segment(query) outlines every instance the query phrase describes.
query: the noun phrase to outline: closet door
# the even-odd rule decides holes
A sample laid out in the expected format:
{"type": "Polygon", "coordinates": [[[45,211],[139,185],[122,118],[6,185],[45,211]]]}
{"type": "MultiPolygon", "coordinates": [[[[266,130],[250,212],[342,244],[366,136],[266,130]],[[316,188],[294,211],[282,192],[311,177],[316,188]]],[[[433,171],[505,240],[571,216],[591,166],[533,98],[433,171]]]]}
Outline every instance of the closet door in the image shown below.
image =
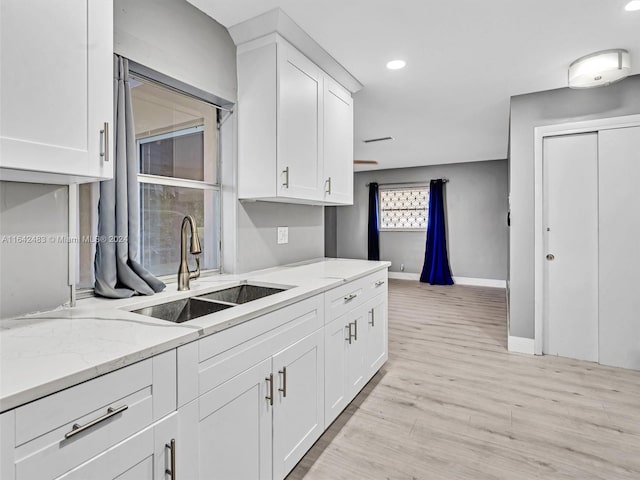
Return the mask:
{"type": "Polygon", "coordinates": [[[598,134],[594,133],[556,136],[544,138],[543,155],[543,221],[545,241],[543,353],[598,362],[598,167],[598,134]]]}
{"type": "Polygon", "coordinates": [[[600,363],[634,369],[640,369],[640,196],[638,192],[640,185],[640,127],[629,127],[601,131],[599,135],[599,262],[600,266],[599,285],[599,339],[600,363]]]}

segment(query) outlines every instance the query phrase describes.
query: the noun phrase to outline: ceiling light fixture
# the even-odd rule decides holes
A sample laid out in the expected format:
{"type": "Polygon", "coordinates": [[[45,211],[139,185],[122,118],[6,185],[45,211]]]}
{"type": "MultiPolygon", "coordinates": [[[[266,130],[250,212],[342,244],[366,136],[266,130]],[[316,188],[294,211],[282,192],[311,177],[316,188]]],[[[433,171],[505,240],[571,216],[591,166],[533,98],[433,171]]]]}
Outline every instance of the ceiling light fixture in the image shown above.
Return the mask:
{"type": "Polygon", "coordinates": [[[406,62],[403,60],[401,60],[397,59],[399,60],[395,60],[389,61],[386,65],[386,67],[391,70],[396,70],[404,68],[406,66],[406,62]]]}
{"type": "Polygon", "coordinates": [[[574,61],[569,67],[568,73],[569,87],[578,89],[595,87],[606,86],[623,79],[628,76],[631,70],[630,60],[630,56],[627,50],[621,49],[612,49],[597,52],[584,56],[574,61]]]}
{"type": "Polygon", "coordinates": [[[640,0],[633,0],[626,4],[625,9],[627,11],[636,11],[640,10],[640,0]]]}

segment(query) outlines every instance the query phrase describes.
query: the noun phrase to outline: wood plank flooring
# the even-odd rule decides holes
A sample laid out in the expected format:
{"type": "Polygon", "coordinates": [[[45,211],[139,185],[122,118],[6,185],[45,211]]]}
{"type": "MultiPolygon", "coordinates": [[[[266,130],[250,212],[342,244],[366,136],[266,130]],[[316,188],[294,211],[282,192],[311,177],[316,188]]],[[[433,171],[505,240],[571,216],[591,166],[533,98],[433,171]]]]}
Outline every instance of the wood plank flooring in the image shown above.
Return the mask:
{"type": "Polygon", "coordinates": [[[501,479],[566,479],[595,480],[640,479],[640,372],[601,366],[593,363],[548,356],[540,357],[507,353],[506,348],[506,310],[504,290],[469,286],[436,287],[411,281],[391,280],[389,298],[389,361],[318,441],[287,478],[291,480],[428,479],[464,480],[501,479]]]}

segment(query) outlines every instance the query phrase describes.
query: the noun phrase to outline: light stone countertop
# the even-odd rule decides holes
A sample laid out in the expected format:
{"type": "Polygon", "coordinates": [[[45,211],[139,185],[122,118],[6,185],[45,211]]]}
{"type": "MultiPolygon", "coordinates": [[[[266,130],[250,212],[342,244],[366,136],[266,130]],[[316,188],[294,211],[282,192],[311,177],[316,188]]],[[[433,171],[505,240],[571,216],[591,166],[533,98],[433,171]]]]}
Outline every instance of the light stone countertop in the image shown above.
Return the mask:
{"type": "Polygon", "coordinates": [[[340,259],[321,259],[312,263],[291,265],[238,275],[216,275],[202,278],[191,282],[191,291],[177,292],[175,283],[168,284],[166,290],[153,296],[140,296],[118,300],[91,298],[78,301],[77,306],[13,319],[0,320],[0,413],[117,369],[239,324],[390,266],[390,262],[340,259]],[[293,287],[283,292],[179,324],[136,314],[129,311],[234,286],[243,281],[293,287]]]}

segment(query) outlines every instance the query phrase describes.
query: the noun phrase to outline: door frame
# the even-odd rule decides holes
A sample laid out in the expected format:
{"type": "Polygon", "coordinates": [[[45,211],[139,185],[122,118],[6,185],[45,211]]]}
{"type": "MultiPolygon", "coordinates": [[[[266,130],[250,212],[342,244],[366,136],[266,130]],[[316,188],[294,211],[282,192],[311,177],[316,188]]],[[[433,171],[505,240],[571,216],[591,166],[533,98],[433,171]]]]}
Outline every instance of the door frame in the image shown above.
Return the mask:
{"type": "Polygon", "coordinates": [[[534,355],[542,355],[543,343],[544,287],[544,253],[543,210],[543,142],[545,137],[595,132],[602,130],[640,126],[640,114],[629,115],[541,126],[534,128],[534,355]]]}

